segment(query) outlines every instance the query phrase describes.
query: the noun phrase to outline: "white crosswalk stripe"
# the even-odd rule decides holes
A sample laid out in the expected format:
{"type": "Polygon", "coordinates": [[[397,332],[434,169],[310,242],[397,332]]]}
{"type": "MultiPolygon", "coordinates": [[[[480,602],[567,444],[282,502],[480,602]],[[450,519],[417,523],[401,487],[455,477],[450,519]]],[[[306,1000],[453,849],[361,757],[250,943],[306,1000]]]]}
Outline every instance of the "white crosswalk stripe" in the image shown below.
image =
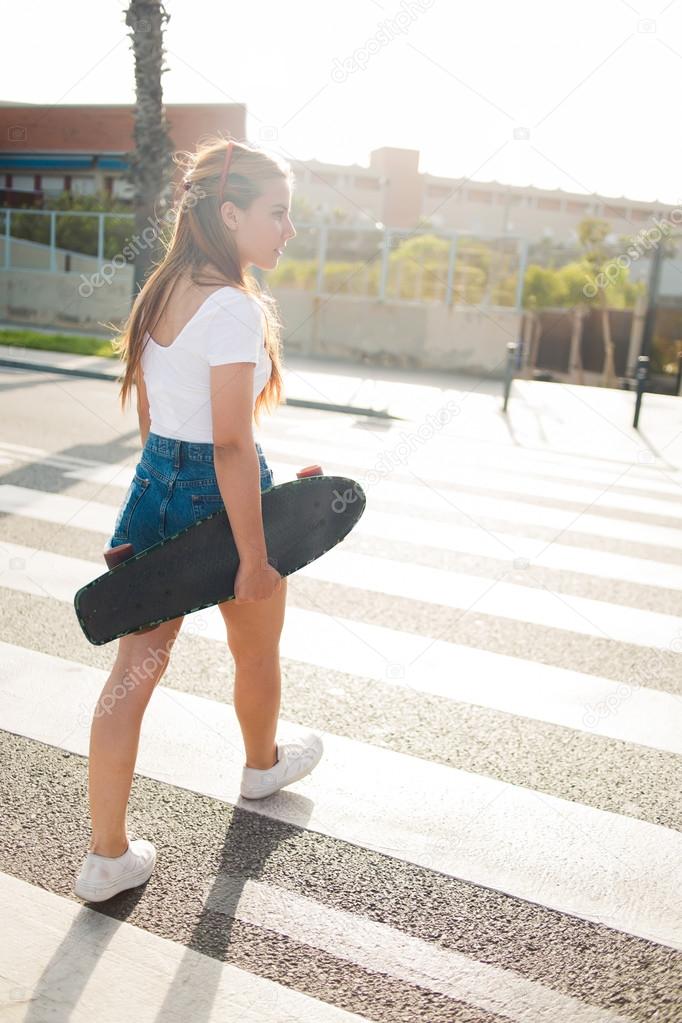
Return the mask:
{"type": "MultiPolygon", "coordinates": [[[[145,723],[146,740],[135,769],[149,777],[168,782],[307,828],[523,898],[682,950],[682,908],[676,898],[679,865],[682,860],[682,833],[538,792],[325,733],[325,755],[313,774],[298,784],[311,803],[304,816],[281,792],[264,804],[252,806],[238,796],[241,743],[239,727],[231,707],[157,685],[145,723]],[[636,892],[632,888],[632,876],[640,878],[636,892]]],[[[60,659],[3,644],[2,718],[11,732],[87,755],[91,715],[107,675],[60,659]]],[[[282,734],[295,731],[293,723],[282,721],[282,734]]]]}
{"type": "MultiPolygon", "coordinates": [[[[423,540],[423,546],[511,562],[523,559],[535,566],[633,582],[670,589],[682,589],[682,567],[662,561],[650,560],[520,536],[514,533],[471,527],[460,527],[448,522],[432,521],[423,540]]],[[[115,522],[115,508],[94,499],[85,501],[62,494],[46,493],[35,489],[0,483],[0,512],[16,514],[88,530],[109,536],[115,522]]],[[[377,512],[371,509],[366,510],[355,528],[355,534],[412,544],[422,541],[415,534],[413,520],[407,514],[377,512]]],[[[96,482],[127,487],[130,479],[130,469],[121,467],[114,478],[98,478],[96,482]]]]}
{"type": "Polygon", "coordinates": [[[238,917],[291,936],[362,966],[371,964],[374,969],[410,982],[430,991],[438,991],[487,1011],[503,1014],[505,1018],[532,1023],[544,1014],[558,1023],[614,1023],[625,1018],[585,1005],[575,998],[567,997],[521,977],[513,971],[473,962],[465,956],[442,950],[429,943],[405,935],[385,925],[357,917],[350,913],[319,906],[312,900],[245,879],[220,877],[207,893],[206,905],[218,911],[238,896],[238,917]]]}
{"type": "Polygon", "coordinates": [[[365,1018],[312,998],[227,963],[219,963],[195,951],[124,922],[107,929],[106,918],[91,909],[0,872],[0,889],[4,926],[14,939],[4,943],[0,995],[7,1020],[34,1019],[41,1017],[18,1015],[24,1005],[46,993],[46,1002],[68,1005],[70,1023],[119,1023],[123,1019],[161,1020],[174,1023],[200,1018],[207,1023],[223,1023],[227,1018],[253,1023],[358,1023],[365,1018]],[[40,964],[52,961],[59,964],[51,973],[49,985],[40,978],[40,964]],[[168,991],[181,978],[171,1000],[168,991]],[[112,1006],[112,992],[117,992],[112,1006]]]}
{"type": "MultiPolygon", "coordinates": [[[[513,490],[521,498],[528,497],[588,503],[609,510],[617,509],[678,518],[682,517],[682,502],[658,500],[642,493],[635,495],[615,491],[612,486],[618,482],[627,487],[630,481],[628,473],[622,468],[597,481],[587,481],[579,479],[556,481],[521,475],[511,478],[492,471],[486,466],[463,466],[458,463],[454,451],[434,461],[432,452],[428,452],[429,460],[411,458],[403,464],[395,453],[394,459],[386,458],[386,467],[394,467],[400,483],[418,484],[418,479],[411,478],[411,471],[418,477],[424,472],[429,472],[431,486],[440,489],[439,482],[444,485],[449,493],[456,494],[459,487],[474,487],[481,491],[513,490]]],[[[291,464],[277,459],[278,454],[286,456],[296,453],[297,447],[303,458],[307,450],[281,437],[268,442],[269,461],[276,467],[291,464]]],[[[365,449],[352,462],[353,466],[367,471],[383,469],[383,462],[377,458],[377,452],[365,449]]],[[[331,465],[349,463],[349,453],[344,447],[325,444],[325,464],[331,465]]],[[[674,497],[682,495],[682,491],[671,482],[664,492],[674,497]]],[[[378,449],[379,457],[393,450],[391,444],[387,443],[378,449]]]]}
{"type": "MultiPolygon", "coordinates": [[[[529,660],[478,650],[426,636],[420,636],[309,609],[289,606],[286,613],[287,627],[280,641],[280,655],[314,667],[341,670],[360,678],[373,679],[540,720],[676,752],[682,752],[682,701],[673,695],[642,687],[650,679],[634,677],[618,683],[591,675],[538,664],[529,660]]],[[[69,603],[78,589],[106,571],[105,566],[4,541],[0,559],[0,586],[69,603]]],[[[187,617],[205,638],[225,643],[225,627],[218,610],[214,606],[187,617]]],[[[321,559],[297,573],[312,578],[334,578],[334,572],[320,574],[315,570],[326,561],[321,559]]],[[[655,675],[656,661],[652,653],[651,676],[655,675]]]]}
{"type": "MultiPolygon", "coordinates": [[[[682,620],[673,615],[636,609],[572,595],[554,593],[546,587],[528,587],[483,577],[445,571],[351,553],[341,546],[302,570],[299,575],[341,584],[357,580],[365,590],[432,603],[464,611],[475,605],[478,613],[511,618],[543,626],[650,647],[668,650],[682,624],[682,620]]],[[[58,593],[60,580],[78,575],[82,567],[75,565],[72,571],[66,558],[8,544],[3,565],[0,561],[0,584],[30,592],[58,593]]],[[[91,568],[82,585],[101,572],[91,568]]]]}
{"type": "MultiPolygon", "coordinates": [[[[454,480],[459,483],[461,469],[475,470],[496,477],[498,490],[512,477],[513,489],[518,490],[520,474],[535,474],[551,481],[572,482],[578,487],[587,483],[605,489],[615,485],[647,494],[659,493],[677,498],[682,487],[682,473],[671,469],[662,470],[631,463],[594,461],[582,457],[573,464],[550,454],[506,449],[501,456],[499,447],[456,445],[456,458],[453,459],[453,439],[435,435],[421,459],[437,479],[449,457],[456,473],[454,480]]],[[[133,464],[109,463],[49,451],[41,448],[0,440],[0,454],[8,462],[39,464],[63,467],[68,478],[105,482],[120,469],[129,474],[133,464]]],[[[379,437],[368,447],[366,435],[360,442],[357,429],[348,426],[345,416],[328,417],[324,434],[325,465],[339,461],[369,466],[372,454],[397,446],[402,432],[401,428],[394,428],[379,437]],[[337,459],[330,458],[331,441],[344,442],[336,448],[337,459]]],[[[261,441],[266,447],[270,465],[277,461],[275,454],[296,454],[302,460],[319,458],[316,452],[319,441],[310,442],[310,418],[301,419],[297,427],[288,415],[286,433],[283,438],[281,425],[263,427],[261,441]]],[[[445,479],[453,480],[448,471],[445,479]]],[[[318,424],[315,437],[320,433],[318,424]]]]}
{"type": "MultiPolygon", "coordinates": [[[[325,469],[362,480],[382,452],[394,453],[394,473],[378,482],[364,482],[369,505],[350,540],[293,576],[279,654],[294,665],[363,680],[368,694],[407,690],[508,715],[526,735],[542,724],[642,748],[667,757],[682,756],[682,696],[656,687],[657,664],[682,652],[682,569],[669,554],[682,548],[681,474],[588,459],[570,463],[527,451],[510,451],[508,460],[489,449],[440,436],[401,464],[398,445],[410,426],[391,427],[382,438],[361,436],[336,416],[324,441],[325,469]],[[500,653],[455,642],[457,621],[472,611],[489,621],[542,629],[557,644],[598,640],[650,655],[651,671],[634,671],[619,680],[539,662],[531,651],[500,653]],[[393,628],[334,612],[333,599],[319,604],[310,596],[321,583],[339,593],[349,588],[387,604],[447,609],[454,627],[445,635],[393,628]],[[409,560],[416,548],[467,556],[467,571],[431,567],[409,560]],[[533,575],[534,569],[592,580],[591,597],[572,595],[533,575]],[[670,614],[647,608],[642,587],[670,595],[670,614]],[[634,596],[628,604],[608,599],[605,588],[616,581],[634,596]],[[500,562],[494,576],[468,568],[478,558],[500,562]],[[621,553],[627,540],[651,549],[652,559],[621,553]],[[526,562],[528,584],[504,577],[526,562]],[[534,534],[536,530],[570,533],[558,543],[534,534]],[[354,539],[376,541],[377,552],[361,553],[354,539]]],[[[263,802],[242,800],[237,789],[244,748],[233,705],[158,684],[146,715],[135,772],[151,783],[213,799],[316,837],[376,855],[573,919],[651,948],[682,950],[680,900],[682,831],[550,794],[541,785],[522,786],[316,727],[325,741],[325,755],[311,776],[263,802]]],[[[120,1017],[130,1013],[139,986],[147,992],[140,1016],[182,1021],[195,1013],[211,980],[201,1017],[272,1021],[360,1021],[364,1016],[206,955],[143,926],[121,923],[108,935],[107,919],[42,886],[0,872],[0,893],[15,940],[0,955],[0,996],[16,1009],[36,992],[73,1003],[73,1020],[91,1019],[108,983],[121,990],[120,1017]],[[47,993],[36,966],[56,955],[70,931],[76,937],[47,993]]],[[[288,889],[264,879],[219,869],[203,880],[201,896],[205,910],[399,984],[475,1008],[482,1020],[504,1018],[526,1023],[542,1018],[573,1023],[627,1023],[630,1014],[511,966],[504,966],[288,889]]],[[[102,462],[2,440],[1,445],[0,513],[35,529],[28,544],[0,535],[0,591],[46,602],[46,609],[72,603],[75,591],[106,570],[104,562],[70,555],[67,530],[45,549],[36,545],[50,523],[105,541],[113,527],[116,505],[83,495],[90,486],[125,490],[135,464],[102,462]],[[29,465],[58,473],[64,488],[44,490],[21,475],[29,465]]],[[[0,635],[0,726],[8,735],[87,758],[93,708],[108,672],[74,660],[31,649],[0,635]]],[[[302,414],[263,429],[260,439],[278,484],[320,457],[302,414]]],[[[215,606],[188,617],[206,641],[225,646],[224,622],[215,606]]],[[[297,732],[297,720],[282,719],[279,736],[297,732]]]]}

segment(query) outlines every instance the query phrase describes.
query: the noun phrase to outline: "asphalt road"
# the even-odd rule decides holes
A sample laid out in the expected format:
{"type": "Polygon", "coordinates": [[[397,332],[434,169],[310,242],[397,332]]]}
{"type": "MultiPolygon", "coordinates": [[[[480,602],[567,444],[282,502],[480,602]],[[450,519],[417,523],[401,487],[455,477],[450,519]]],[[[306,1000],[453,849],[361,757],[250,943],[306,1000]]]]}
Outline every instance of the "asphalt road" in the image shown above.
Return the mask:
{"type": "Polygon", "coordinates": [[[94,907],[70,890],[88,842],[87,755],[91,710],[115,658],[115,644],[91,647],[80,630],[71,601],[76,588],[105,570],[101,551],[141,450],[135,412],[120,413],[114,383],[3,368],[0,449],[0,739],[3,759],[0,858],[5,947],[0,953],[0,1005],[7,1020],[121,1020],[134,1010],[137,1020],[265,1020],[490,1021],[680,1021],[682,1013],[682,475],[612,453],[605,430],[588,456],[482,439],[463,415],[428,436],[419,425],[285,407],[255,431],[279,484],[313,461],[364,483],[368,510],[341,547],[291,578],[282,646],[282,729],[313,728],[324,736],[326,755],[311,776],[257,805],[237,798],[242,751],[231,700],[233,667],[215,608],[186,618],[166,673],[146,712],[128,819],[129,835],[153,840],[159,860],[148,884],[94,907]]]}

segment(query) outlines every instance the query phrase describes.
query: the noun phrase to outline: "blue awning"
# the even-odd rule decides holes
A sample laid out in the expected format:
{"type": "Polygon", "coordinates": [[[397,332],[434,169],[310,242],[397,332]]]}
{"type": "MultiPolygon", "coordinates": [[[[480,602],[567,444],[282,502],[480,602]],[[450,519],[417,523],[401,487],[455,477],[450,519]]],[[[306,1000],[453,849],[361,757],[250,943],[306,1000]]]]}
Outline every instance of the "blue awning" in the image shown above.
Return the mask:
{"type": "Polygon", "coordinates": [[[97,160],[97,166],[104,170],[115,170],[126,171],[130,168],[127,160],[121,157],[111,156],[100,156],[97,160]]]}
{"type": "Polygon", "coordinates": [[[0,153],[0,167],[9,170],[30,170],[37,171],[60,170],[92,169],[94,165],[94,157],[85,155],[70,155],[16,154],[8,154],[0,153]]]}
{"type": "Polygon", "coordinates": [[[0,167],[7,171],[53,171],[86,170],[99,168],[103,170],[118,171],[126,171],[130,168],[128,162],[124,157],[115,155],[106,155],[96,156],[64,154],[12,154],[0,153],[0,167]]]}

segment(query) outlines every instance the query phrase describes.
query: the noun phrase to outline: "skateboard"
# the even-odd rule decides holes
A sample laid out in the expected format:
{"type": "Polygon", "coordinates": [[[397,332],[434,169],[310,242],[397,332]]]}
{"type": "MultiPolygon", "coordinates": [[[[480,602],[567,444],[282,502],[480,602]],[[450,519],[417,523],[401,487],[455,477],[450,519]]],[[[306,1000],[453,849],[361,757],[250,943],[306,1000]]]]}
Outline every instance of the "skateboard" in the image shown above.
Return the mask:
{"type": "MultiPolygon", "coordinates": [[[[173,535],[137,553],[130,543],[106,549],[103,554],[109,570],[78,590],[74,598],[75,611],[84,634],[92,645],[101,645],[128,634],[148,632],[163,622],[234,598],[234,584],[240,560],[225,507],[173,535]]],[[[360,484],[348,477],[324,475],[318,464],[298,471],[296,479],[279,484],[260,494],[268,562],[284,577],[311,563],[340,542],[352,530],[364,511],[366,499],[360,484]]]]}

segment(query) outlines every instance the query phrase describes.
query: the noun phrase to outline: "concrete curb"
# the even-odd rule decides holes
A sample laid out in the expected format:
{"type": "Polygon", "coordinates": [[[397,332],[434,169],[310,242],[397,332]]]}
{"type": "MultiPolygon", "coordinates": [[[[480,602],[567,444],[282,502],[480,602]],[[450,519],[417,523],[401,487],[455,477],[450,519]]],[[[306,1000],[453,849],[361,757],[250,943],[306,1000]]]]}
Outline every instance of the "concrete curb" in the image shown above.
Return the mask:
{"type": "MultiPolygon", "coordinates": [[[[118,377],[118,373],[54,365],[41,361],[28,361],[0,356],[0,366],[33,371],[115,382],[118,377]]],[[[284,403],[290,406],[337,412],[347,414],[359,415],[393,421],[407,421],[402,417],[392,414],[386,411],[350,405],[336,404],[297,398],[287,398],[284,403]]]]}

